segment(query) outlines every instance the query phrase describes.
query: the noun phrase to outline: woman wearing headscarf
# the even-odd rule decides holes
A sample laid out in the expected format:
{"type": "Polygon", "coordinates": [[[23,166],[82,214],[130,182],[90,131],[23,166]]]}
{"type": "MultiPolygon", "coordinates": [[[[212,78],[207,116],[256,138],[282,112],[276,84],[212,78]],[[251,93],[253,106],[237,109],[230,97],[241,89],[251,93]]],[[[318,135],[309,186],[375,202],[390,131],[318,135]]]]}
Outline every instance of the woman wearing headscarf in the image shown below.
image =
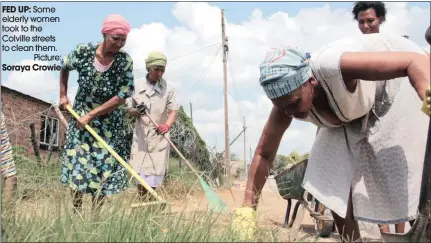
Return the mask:
{"type": "Polygon", "coordinates": [[[429,26],[426,31],[425,34],[425,38],[428,44],[431,45],[431,26],[429,26]]]}
{"type": "Polygon", "coordinates": [[[127,173],[111,154],[83,127],[87,124],[92,127],[98,135],[118,153],[120,157],[125,158],[128,144],[123,130],[124,112],[117,107],[126,102],[127,98],[131,96],[134,90],[133,62],[130,56],[121,49],[125,44],[131,28],[126,19],[120,15],[113,14],[108,16],[103,22],[102,31],[103,41],[96,43],[81,44],[63,58],[61,63],[62,69],[60,73],[60,105],[64,107],[69,104],[67,93],[69,71],[77,70],[79,76],[77,80],[79,88],[74,100],[73,109],[80,115],[80,120],[70,119],[63,154],[61,182],[69,186],[73,193],[74,198],[73,203],[75,208],[80,211],[82,207],[82,197],[84,193],[90,193],[93,198],[93,204],[102,202],[106,195],[116,194],[127,188],[127,173]]]}
{"type": "Polygon", "coordinates": [[[342,241],[348,240],[354,241],[361,238],[357,220],[380,224],[398,224],[415,218],[417,213],[429,118],[421,110],[422,102],[425,98],[430,79],[430,60],[421,48],[413,42],[403,37],[383,34],[374,34],[342,39],[328,44],[312,54],[311,59],[307,60],[302,52],[293,49],[277,48],[269,51],[260,67],[260,85],[274,105],[264,128],[252,162],[247,183],[243,207],[237,210],[233,228],[242,232],[242,236],[250,237],[256,225],[255,211],[261,190],[265,182],[283,135],[294,118],[310,122],[319,127],[319,132],[314,140],[303,181],[302,186],[320,202],[331,210],[342,241]]]}
{"type": "MultiPolygon", "coordinates": [[[[176,91],[163,77],[167,63],[167,59],[165,55],[158,51],[152,51],[146,60],[146,68],[148,72],[144,81],[137,86],[135,94],[128,101],[129,115],[137,118],[133,138],[130,163],[132,168],[154,189],[158,188],[162,184],[169,162],[169,143],[163,138],[164,133],[169,139],[170,135],[169,132],[176,119],[177,111],[176,91]],[[156,127],[145,114],[146,111],[158,126],[156,127]]],[[[141,199],[145,199],[147,191],[142,185],[137,184],[138,193],[141,199]]]]}

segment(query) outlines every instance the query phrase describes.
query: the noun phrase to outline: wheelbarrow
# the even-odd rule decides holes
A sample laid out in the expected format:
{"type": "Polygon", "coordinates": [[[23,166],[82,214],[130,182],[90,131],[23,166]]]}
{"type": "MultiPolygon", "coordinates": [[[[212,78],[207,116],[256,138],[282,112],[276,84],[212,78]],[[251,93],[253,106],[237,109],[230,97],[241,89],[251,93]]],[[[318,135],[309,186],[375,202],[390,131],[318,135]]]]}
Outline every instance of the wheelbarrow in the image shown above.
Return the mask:
{"type": "Polygon", "coordinates": [[[329,209],[315,199],[312,195],[305,191],[301,185],[303,180],[308,161],[308,159],[306,159],[286,169],[274,177],[279,193],[283,199],[287,200],[288,203],[286,212],[284,226],[292,229],[291,237],[296,238],[299,228],[302,223],[304,215],[304,210],[307,210],[313,218],[315,230],[318,237],[328,237],[335,229],[334,219],[329,209]],[[290,223],[289,224],[289,219],[291,208],[292,199],[297,200],[290,223]],[[301,205],[301,209],[298,215],[298,210],[301,205]]]}

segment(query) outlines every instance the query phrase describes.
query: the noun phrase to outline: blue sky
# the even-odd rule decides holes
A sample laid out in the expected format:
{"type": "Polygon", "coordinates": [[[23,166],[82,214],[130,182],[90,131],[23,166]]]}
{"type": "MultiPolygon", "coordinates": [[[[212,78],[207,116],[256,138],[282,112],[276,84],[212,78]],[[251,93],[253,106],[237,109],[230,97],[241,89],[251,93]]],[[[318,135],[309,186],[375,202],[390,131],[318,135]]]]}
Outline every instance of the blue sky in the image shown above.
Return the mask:
{"type": "MultiPolygon", "coordinates": [[[[103,20],[108,14],[115,13],[124,15],[136,32],[134,36],[129,36],[130,50],[137,66],[143,67],[143,59],[152,48],[162,48],[169,58],[180,56],[189,52],[221,41],[220,24],[220,12],[212,6],[225,9],[225,13],[230,49],[228,67],[229,95],[229,107],[230,135],[231,140],[241,131],[243,115],[249,128],[247,134],[247,148],[251,142],[253,150],[270,110],[270,104],[258,83],[258,66],[266,48],[276,45],[302,45],[307,49],[315,49],[323,44],[359,32],[350,12],[354,2],[209,2],[210,5],[190,3],[180,6],[175,2],[128,2],[124,3],[100,2],[40,2],[24,3],[12,4],[56,8],[56,14],[43,14],[47,16],[60,17],[60,23],[43,24],[43,35],[54,35],[56,39],[57,55],[64,55],[70,51],[79,43],[101,40],[100,28],[103,20]],[[252,15],[254,9],[260,9],[263,19],[252,15]],[[174,8],[182,20],[176,19],[173,13],[174,8]],[[193,26],[185,30],[177,27],[193,26]],[[330,10],[321,7],[330,4],[330,10]],[[292,19],[300,12],[302,16],[292,19]],[[151,23],[162,23],[162,25],[151,25],[151,23]],[[337,9],[344,11],[333,11],[337,9]]],[[[224,119],[221,52],[218,56],[204,80],[194,86],[208,66],[218,47],[214,46],[191,57],[168,61],[167,75],[169,83],[177,85],[178,100],[189,114],[189,102],[193,102],[193,119],[198,131],[210,147],[217,145],[219,149],[223,147],[224,136],[223,117],[224,119]]],[[[389,32],[408,33],[419,46],[425,48],[424,33],[430,22],[429,12],[430,2],[409,2],[406,6],[401,3],[391,5],[392,9],[388,13],[388,20],[384,27],[389,32]]],[[[46,74],[38,72],[22,74],[2,72],[1,81],[15,89],[42,99],[58,101],[58,71],[46,74]]],[[[285,136],[279,151],[284,155],[293,150],[304,152],[310,149],[315,133],[315,127],[309,124],[295,121],[285,136]]],[[[2,52],[1,62],[11,64],[33,57],[32,53],[18,53],[2,52]]],[[[69,89],[76,87],[76,71],[69,76],[69,89]]],[[[242,143],[235,143],[231,150],[242,155],[242,143]]]]}

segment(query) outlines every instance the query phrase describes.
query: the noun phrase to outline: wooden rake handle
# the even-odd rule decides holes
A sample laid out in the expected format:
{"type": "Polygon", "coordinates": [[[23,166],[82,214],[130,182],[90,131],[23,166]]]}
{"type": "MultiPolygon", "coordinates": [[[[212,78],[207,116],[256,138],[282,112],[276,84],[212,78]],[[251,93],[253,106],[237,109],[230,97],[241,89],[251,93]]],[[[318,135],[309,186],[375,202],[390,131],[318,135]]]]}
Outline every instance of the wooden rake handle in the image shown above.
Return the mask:
{"type": "Polygon", "coordinates": [[[68,123],[63,115],[60,110],[58,106],[53,102],[52,101],[52,106],[53,106],[55,111],[57,115],[60,119],[63,124],[64,124],[67,129],[68,127],[68,123]]]}
{"type": "MultiPolygon", "coordinates": [[[[169,138],[167,138],[166,134],[163,134],[163,136],[174,150],[180,157],[183,161],[185,161],[188,166],[196,176],[198,176],[199,179],[202,179],[200,175],[197,172],[192,166],[190,163],[183,155],[173,143],[169,138]]],[[[157,127],[158,125],[150,116],[147,111],[148,110],[145,110],[145,114],[153,124],[157,127]]],[[[144,117],[140,116],[140,118],[143,122],[144,117]]],[[[136,103],[137,103],[135,99],[133,98],[132,98],[135,102],[136,103]]]]}
{"type": "MultiPolygon", "coordinates": [[[[85,127],[90,134],[94,136],[98,142],[100,142],[105,149],[107,149],[110,154],[117,159],[117,160],[137,181],[159,201],[164,203],[167,202],[160,197],[159,197],[157,193],[137,174],[116,152],[93,130],[89,125],[85,125],[85,127]]],[[[80,118],[78,114],[72,109],[70,105],[69,104],[66,108],[77,120],[80,118]]]]}

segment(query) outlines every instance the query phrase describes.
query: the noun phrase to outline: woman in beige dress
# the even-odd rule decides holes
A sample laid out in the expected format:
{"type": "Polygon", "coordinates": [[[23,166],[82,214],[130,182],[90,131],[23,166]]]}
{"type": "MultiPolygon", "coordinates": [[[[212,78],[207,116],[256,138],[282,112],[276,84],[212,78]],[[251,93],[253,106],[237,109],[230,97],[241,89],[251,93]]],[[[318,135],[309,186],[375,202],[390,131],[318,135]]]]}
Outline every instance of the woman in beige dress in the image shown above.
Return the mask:
{"type": "MultiPolygon", "coordinates": [[[[128,111],[129,115],[140,118],[136,120],[133,138],[130,163],[133,169],[154,189],[158,188],[162,184],[169,162],[169,153],[170,151],[168,142],[164,139],[163,134],[170,138],[170,129],[176,120],[177,110],[176,91],[163,77],[167,62],[166,56],[162,52],[155,51],[150,53],[146,61],[146,66],[148,73],[144,81],[136,81],[136,87],[134,96],[128,102],[128,111]],[[156,127],[145,114],[145,109],[158,126],[156,127]]],[[[139,196],[143,199],[147,191],[142,185],[137,184],[139,196]]]]}

